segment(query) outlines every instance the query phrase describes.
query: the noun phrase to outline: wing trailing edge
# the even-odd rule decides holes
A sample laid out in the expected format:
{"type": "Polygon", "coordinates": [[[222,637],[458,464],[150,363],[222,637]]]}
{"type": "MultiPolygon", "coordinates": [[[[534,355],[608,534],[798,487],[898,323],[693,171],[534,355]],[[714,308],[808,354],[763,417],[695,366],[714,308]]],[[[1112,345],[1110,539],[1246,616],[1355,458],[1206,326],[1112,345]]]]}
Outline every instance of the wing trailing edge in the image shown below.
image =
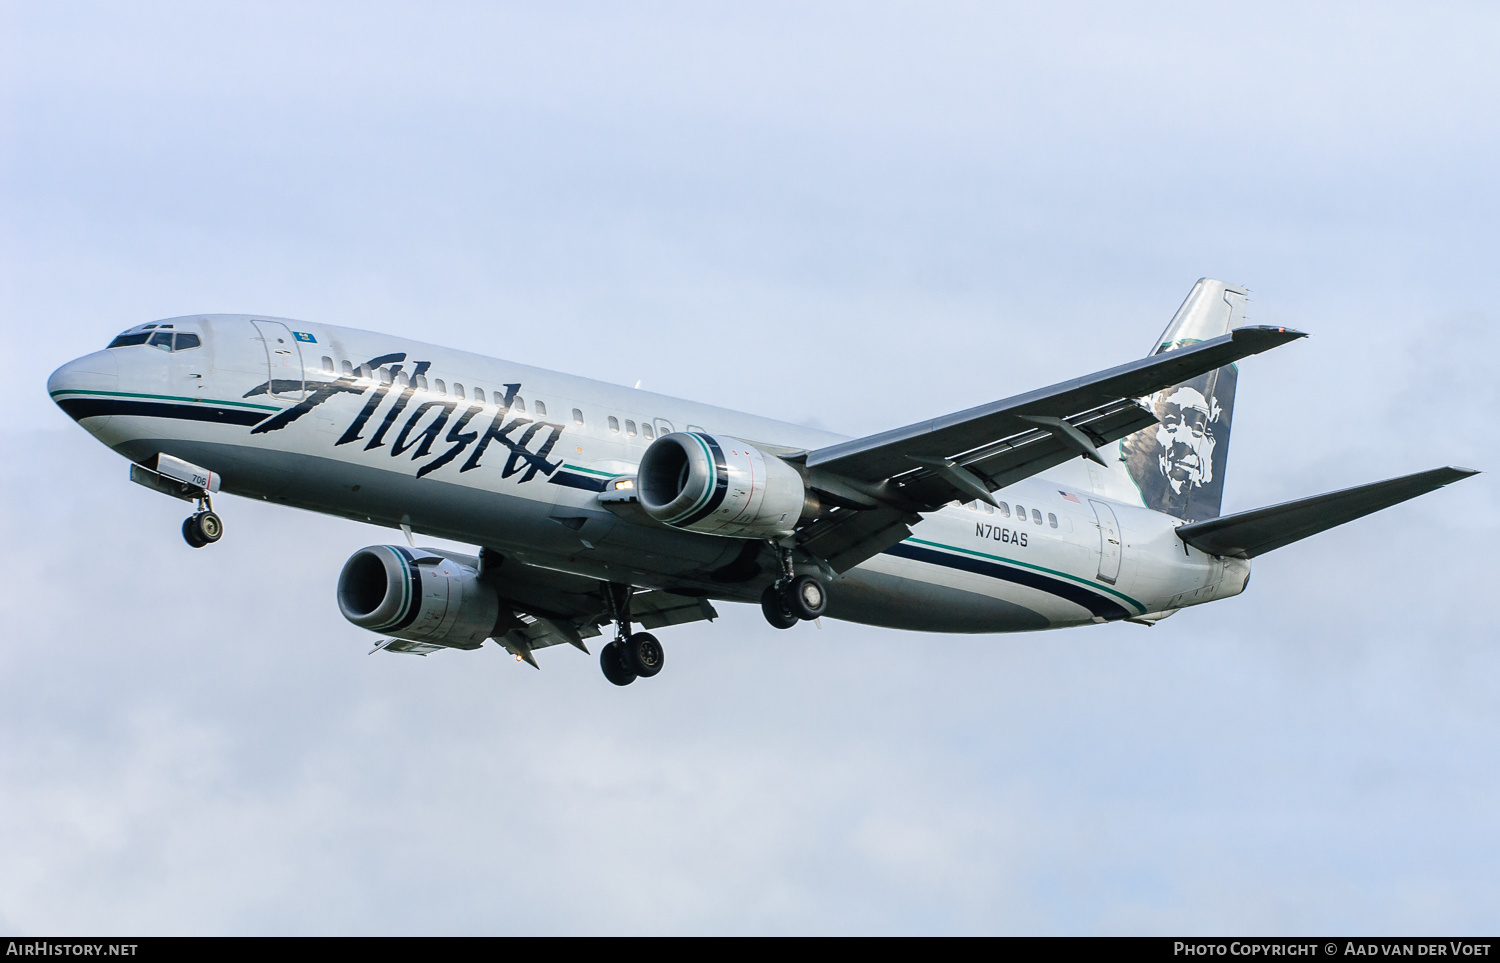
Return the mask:
{"type": "Polygon", "coordinates": [[[1252,558],[1479,473],[1473,469],[1450,467],[1439,468],[1249,511],[1180,526],[1176,533],[1188,545],[1213,555],[1252,558]]]}

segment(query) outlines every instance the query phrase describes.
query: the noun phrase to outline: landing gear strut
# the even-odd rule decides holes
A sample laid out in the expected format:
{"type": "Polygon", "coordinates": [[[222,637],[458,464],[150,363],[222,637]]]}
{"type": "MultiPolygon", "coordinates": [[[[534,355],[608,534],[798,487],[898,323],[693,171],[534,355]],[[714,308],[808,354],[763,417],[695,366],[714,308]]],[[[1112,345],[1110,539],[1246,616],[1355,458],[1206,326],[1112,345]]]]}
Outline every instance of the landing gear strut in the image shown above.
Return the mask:
{"type": "Polygon", "coordinates": [[[789,629],[799,621],[818,619],[827,609],[827,592],[823,582],[813,575],[795,575],[790,550],[777,545],[784,573],[782,578],[766,588],[761,597],[762,611],[770,625],[779,629],[789,629]]]}
{"type": "Polygon", "coordinates": [[[219,540],[223,533],[223,524],[221,519],[212,509],[208,494],[204,492],[198,499],[198,511],[183,521],[182,533],[187,544],[194,548],[200,548],[219,540]]]}
{"type": "Polygon", "coordinates": [[[600,663],[605,679],[618,686],[630,685],[636,678],[650,678],[659,673],[664,665],[664,649],[656,637],[646,632],[630,633],[629,603],[632,590],[630,586],[610,585],[608,598],[617,627],[616,638],[601,648],[600,663]]]}

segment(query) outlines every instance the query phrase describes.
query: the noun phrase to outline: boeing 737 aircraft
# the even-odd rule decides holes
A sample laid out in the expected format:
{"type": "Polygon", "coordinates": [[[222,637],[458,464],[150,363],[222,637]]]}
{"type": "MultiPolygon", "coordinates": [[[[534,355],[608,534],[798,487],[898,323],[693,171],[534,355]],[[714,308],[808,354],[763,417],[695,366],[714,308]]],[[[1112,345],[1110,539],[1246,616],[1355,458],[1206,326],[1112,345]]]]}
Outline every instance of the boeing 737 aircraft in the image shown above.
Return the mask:
{"type": "Polygon", "coordinates": [[[343,565],[335,596],[345,618],[384,637],[375,648],[422,655],[441,648],[478,649],[490,638],[535,667],[535,650],[562,642],[581,648],[611,622],[617,630],[599,657],[607,680],[621,686],[661,671],[664,649],[648,629],[715,618],[714,601],[759,602],[769,623],[781,630],[821,616],[910,630],[974,633],[1025,631],[1123,620],[1151,624],[1183,608],[1237,595],[1247,586],[1251,558],[1475,473],[1442,468],[1234,515],[1220,516],[1239,360],[1304,336],[1286,328],[1243,325],[1246,291],[1208,278],[1197,282],[1148,357],[1084,377],[855,440],[734,411],[365,331],[256,315],[196,315],[139,325],[51,374],[49,394],[70,417],[129,461],[132,481],[197,504],[181,533],[194,548],[216,542],[225,529],[211,502],[220,491],[402,529],[407,543],[362,548],[343,565]],[[414,545],[413,531],[477,546],[474,556],[414,545]]]}

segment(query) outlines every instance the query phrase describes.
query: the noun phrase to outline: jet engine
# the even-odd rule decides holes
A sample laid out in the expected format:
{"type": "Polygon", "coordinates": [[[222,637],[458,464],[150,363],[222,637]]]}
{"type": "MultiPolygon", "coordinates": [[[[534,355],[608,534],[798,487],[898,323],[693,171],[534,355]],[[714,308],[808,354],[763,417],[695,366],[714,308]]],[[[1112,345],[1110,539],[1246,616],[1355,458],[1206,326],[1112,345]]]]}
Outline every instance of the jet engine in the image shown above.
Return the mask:
{"type": "Polygon", "coordinates": [[[676,432],[661,436],[648,447],[641,460],[636,481],[640,506],[655,520],[675,528],[734,537],[775,538],[791,534],[803,515],[816,512],[816,501],[806,489],[798,472],[784,461],[745,442],[702,432],[676,432]]]}
{"type": "Polygon", "coordinates": [[[398,546],[370,546],[355,553],[345,564],[338,580],[337,595],[340,611],[350,622],[370,630],[407,640],[461,648],[476,648],[495,633],[504,610],[494,589],[480,581],[476,569],[423,549],[411,550],[398,546]]]}

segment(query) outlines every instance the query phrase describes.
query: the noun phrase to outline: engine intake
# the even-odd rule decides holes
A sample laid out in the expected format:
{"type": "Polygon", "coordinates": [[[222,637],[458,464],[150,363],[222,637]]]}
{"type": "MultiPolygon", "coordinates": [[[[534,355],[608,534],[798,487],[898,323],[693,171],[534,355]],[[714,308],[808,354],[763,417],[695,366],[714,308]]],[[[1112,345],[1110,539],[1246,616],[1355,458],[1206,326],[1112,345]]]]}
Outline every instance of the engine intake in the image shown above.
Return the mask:
{"type": "Polygon", "coordinates": [[[810,503],[799,472],[780,459],[740,440],[699,432],[675,432],[660,437],[645,451],[637,474],[639,504],[653,519],[675,528],[734,537],[773,538],[791,534],[810,503]]]}
{"type": "Polygon", "coordinates": [[[413,551],[399,546],[370,546],[355,553],[345,564],[338,579],[337,600],[344,618],[361,627],[403,639],[461,648],[476,648],[495,633],[504,610],[494,589],[479,580],[477,569],[424,550],[413,551]]]}

